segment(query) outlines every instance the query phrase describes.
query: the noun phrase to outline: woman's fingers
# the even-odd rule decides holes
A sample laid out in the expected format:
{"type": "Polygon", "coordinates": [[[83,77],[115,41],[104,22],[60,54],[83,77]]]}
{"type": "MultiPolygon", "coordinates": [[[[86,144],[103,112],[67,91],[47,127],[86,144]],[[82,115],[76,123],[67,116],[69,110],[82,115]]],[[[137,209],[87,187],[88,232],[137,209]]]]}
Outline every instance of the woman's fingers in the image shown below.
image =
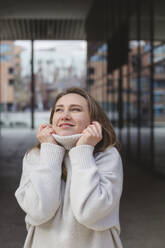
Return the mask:
{"type": "Polygon", "coordinates": [[[48,143],[52,143],[57,144],[55,140],[52,135],[52,133],[56,133],[55,132],[52,126],[53,125],[47,124],[42,124],[41,126],[40,124],[37,134],[37,139],[38,139],[40,143],[44,143],[44,142],[48,143]]]}
{"type": "Polygon", "coordinates": [[[48,124],[41,124],[38,129],[38,132],[40,132],[45,128],[46,128],[48,124]]]}
{"type": "Polygon", "coordinates": [[[95,126],[93,125],[89,125],[87,129],[92,136],[96,136],[97,137],[98,136],[98,132],[95,126]]]}
{"type": "Polygon", "coordinates": [[[97,125],[94,121],[94,123],[88,126],[84,131],[84,133],[88,133],[90,136],[95,137],[98,139],[101,139],[102,137],[102,129],[100,124],[98,122],[97,125]]]}
{"type": "Polygon", "coordinates": [[[92,122],[92,124],[87,127],[87,130],[89,130],[89,132],[92,136],[101,137],[102,137],[102,127],[101,126],[98,122],[94,121],[96,122],[92,122]]]}
{"type": "Polygon", "coordinates": [[[52,133],[56,133],[55,132],[51,124],[43,124],[39,126],[37,134],[37,138],[41,140],[41,139],[43,140],[44,138],[44,140],[51,136],[52,133]]]}
{"type": "Polygon", "coordinates": [[[91,122],[93,123],[93,126],[94,124],[96,128],[98,133],[102,136],[102,128],[100,123],[96,121],[91,122]]]}
{"type": "Polygon", "coordinates": [[[44,135],[49,135],[53,133],[54,133],[54,131],[52,127],[46,127],[40,132],[44,135]]]}
{"type": "Polygon", "coordinates": [[[92,122],[92,124],[90,124],[87,128],[83,130],[83,136],[81,136],[76,145],[77,147],[77,145],[81,145],[86,144],[94,146],[98,143],[99,143],[102,138],[102,129],[101,125],[97,122],[96,124],[96,122],[92,122]]]}
{"type": "Polygon", "coordinates": [[[54,130],[53,129],[51,124],[42,124],[41,126],[40,124],[38,131],[40,132],[44,130],[50,129],[54,130]]]}

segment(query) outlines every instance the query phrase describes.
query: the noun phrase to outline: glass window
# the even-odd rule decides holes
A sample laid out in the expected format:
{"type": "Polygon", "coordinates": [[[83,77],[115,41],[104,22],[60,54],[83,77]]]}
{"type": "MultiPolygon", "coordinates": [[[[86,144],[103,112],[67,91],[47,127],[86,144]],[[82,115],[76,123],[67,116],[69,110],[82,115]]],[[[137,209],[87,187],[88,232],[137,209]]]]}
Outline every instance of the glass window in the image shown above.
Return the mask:
{"type": "Polygon", "coordinates": [[[9,81],[9,85],[14,85],[14,79],[9,79],[8,83],[9,81]]]}
{"type": "Polygon", "coordinates": [[[11,48],[11,45],[7,44],[0,44],[0,51],[1,53],[5,53],[11,50],[12,46],[11,48]]]}
{"type": "Polygon", "coordinates": [[[0,62],[7,62],[11,61],[11,56],[7,55],[1,55],[0,58],[0,62]]]}
{"type": "Polygon", "coordinates": [[[9,67],[8,69],[8,73],[11,74],[15,73],[14,72],[14,68],[13,67],[9,67]]]}

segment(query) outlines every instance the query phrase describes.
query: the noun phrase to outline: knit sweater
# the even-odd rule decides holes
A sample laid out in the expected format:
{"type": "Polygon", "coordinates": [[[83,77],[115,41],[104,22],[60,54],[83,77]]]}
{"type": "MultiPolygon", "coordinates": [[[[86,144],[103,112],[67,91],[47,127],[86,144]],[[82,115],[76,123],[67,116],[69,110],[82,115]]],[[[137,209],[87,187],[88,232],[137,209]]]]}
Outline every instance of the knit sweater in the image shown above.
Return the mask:
{"type": "Polygon", "coordinates": [[[112,147],[107,148],[104,152],[100,152],[93,156],[94,147],[90,145],[86,145],[74,146],[81,134],[68,136],[55,136],[58,145],[49,143],[42,143],[40,150],[37,148],[32,149],[23,159],[23,169],[20,184],[15,194],[17,200],[21,208],[25,211],[26,215],[25,219],[28,233],[25,241],[24,248],[123,248],[119,236],[120,232],[119,215],[119,204],[122,191],[122,187],[123,175],[121,158],[116,148],[112,147]],[[67,171],[67,177],[66,182],[61,179],[63,161],[67,171]]]}

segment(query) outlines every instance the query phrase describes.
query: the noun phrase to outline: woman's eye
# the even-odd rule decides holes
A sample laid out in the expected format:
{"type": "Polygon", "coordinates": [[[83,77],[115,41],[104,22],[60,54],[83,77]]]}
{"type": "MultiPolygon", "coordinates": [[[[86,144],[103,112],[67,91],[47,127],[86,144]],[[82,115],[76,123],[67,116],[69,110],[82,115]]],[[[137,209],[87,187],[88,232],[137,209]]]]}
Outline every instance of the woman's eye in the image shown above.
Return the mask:
{"type": "Polygon", "coordinates": [[[59,108],[54,111],[57,112],[62,111],[62,109],[59,109],[59,108]]]}
{"type": "Polygon", "coordinates": [[[72,111],[82,111],[78,108],[73,108],[72,111]]]}

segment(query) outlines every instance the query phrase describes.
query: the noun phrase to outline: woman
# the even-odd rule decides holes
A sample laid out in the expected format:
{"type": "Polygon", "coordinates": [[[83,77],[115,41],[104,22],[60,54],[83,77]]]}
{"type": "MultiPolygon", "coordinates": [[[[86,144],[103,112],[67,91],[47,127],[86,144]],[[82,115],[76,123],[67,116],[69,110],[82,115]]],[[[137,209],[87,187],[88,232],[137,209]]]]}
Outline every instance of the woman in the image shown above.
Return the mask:
{"type": "Polygon", "coordinates": [[[121,159],[118,150],[118,145],[114,131],[109,120],[103,111],[93,98],[84,90],[78,88],[70,88],[57,96],[50,116],[50,124],[44,124],[39,127],[37,135],[39,145],[28,152],[23,159],[23,170],[20,185],[15,194],[19,204],[26,214],[25,220],[27,225],[28,234],[23,248],[121,248],[122,246],[119,236],[120,231],[119,216],[119,205],[122,189],[123,176],[121,159]]]}

